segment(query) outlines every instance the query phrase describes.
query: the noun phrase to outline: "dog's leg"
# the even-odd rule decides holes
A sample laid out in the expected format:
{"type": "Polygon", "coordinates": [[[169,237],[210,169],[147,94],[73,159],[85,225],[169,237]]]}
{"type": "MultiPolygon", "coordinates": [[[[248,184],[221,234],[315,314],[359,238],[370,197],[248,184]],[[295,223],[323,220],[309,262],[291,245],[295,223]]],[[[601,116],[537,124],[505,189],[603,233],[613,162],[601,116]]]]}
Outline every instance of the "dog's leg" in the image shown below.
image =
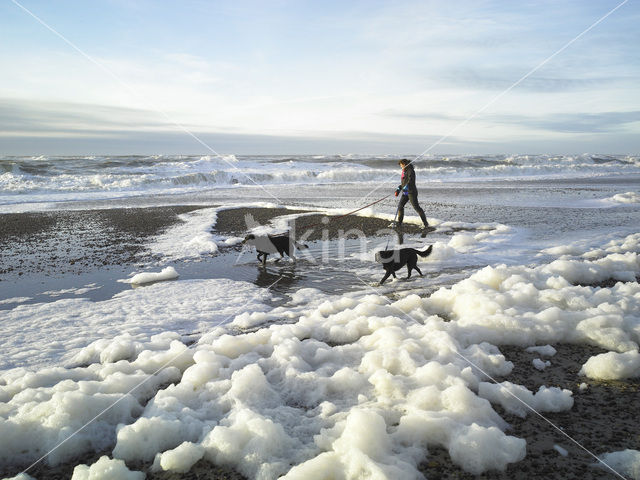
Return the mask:
{"type": "Polygon", "coordinates": [[[412,270],[410,265],[406,266],[408,267],[408,274],[406,278],[408,279],[412,276],[411,275],[412,270]]]}
{"type": "Polygon", "coordinates": [[[417,265],[417,255],[415,255],[408,261],[407,266],[408,270],[408,274],[407,279],[411,277],[412,270],[416,270],[420,275],[421,276],[423,276],[421,271],[420,270],[417,265]]]}
{"type": "MultiPolygon", "coordinates": [[[[382,285],[388,278],[393,272],[387,271],[386,272],[384,276],[381,280],[379,284],[382,285]]],[[[395,274],[394,272],[394,276],[395,278],[395,274]]]]}
{"type": "Polygon", "coordinates": [[[262,262],[263,266],[266,266],[267,256],[269,256],[265,253],[263,253],[263,257],[262,262]]]}

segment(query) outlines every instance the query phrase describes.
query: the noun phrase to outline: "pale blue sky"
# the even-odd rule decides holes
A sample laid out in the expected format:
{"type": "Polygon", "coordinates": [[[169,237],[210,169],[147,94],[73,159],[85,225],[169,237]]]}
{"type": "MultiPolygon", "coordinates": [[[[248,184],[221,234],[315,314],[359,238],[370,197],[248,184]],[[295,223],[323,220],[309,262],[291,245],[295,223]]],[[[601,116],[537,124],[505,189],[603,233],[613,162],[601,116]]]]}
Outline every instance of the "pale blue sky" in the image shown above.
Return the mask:
{"type": "Polygon", "coordinates": [[[421,153],[451,131],[452,135],[429,151],[433,153],[640,153],[640,8],[637,0],[631,0],[466,124],[460,124],[616,6],[620,1],[370,1],[81,1],[16,0],[104,67],[92,63],[10,0],[2,0],[0,10],[0,154],[208,153],[206,148],[174,124],[179,123],[220,153],[421,153]]]}

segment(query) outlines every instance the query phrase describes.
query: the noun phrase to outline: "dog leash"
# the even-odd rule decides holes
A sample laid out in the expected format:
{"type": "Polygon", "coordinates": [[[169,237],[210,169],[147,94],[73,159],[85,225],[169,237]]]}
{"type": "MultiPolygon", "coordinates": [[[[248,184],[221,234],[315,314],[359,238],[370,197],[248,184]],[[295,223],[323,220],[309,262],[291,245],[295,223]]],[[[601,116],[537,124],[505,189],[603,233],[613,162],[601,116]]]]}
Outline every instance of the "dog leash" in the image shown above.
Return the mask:
{"type": "MultiPolygon", "coordinates": [[[[366,208],[376,204],[386,199],[392,195],[390,194],[388,195],[355,210],[354,210],[342,215],[334,217],[330,220],[336,220],[353,214],[366,208]]],[[[312,224],[301,227],[307,229],[315,226],[322,225],[327,225],[323,222],[317,222],[312,224]]],[[[398,207],[399,209],[399,202],[398,207]]],[[[395,223],[395,216],[394,221],[395,223]]],[[[396,213],[397,216],[397,210],[396,213]]]]}
{"type": "MultiPolygon", "coordinates": [[[[393,225],[395,226],[397,216],[399,211],[400,203],[400,198],[398,201],[397,207],[392,224],[393,225]]],[[[388,236],[387,243],[385,249],[387,251],[390,239],[388,236]]]]}

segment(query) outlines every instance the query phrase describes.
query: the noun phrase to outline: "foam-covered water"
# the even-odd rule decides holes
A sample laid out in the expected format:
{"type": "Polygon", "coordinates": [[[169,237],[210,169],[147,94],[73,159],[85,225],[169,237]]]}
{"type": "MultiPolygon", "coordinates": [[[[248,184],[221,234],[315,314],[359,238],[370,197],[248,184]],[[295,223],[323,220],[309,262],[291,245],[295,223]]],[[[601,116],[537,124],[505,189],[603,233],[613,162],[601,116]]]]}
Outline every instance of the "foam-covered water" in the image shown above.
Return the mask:
{"type": "MultiPolygon", "coordinates": [[[[0,157],[0,206],[58,202],[75,202],[152,195],[174,195],[210,190],[262,185],[375,184],[396,180],[398,167],[397,162],[400,156],[366,156],[362,155],[326,156],[317,155],[295,156],[160,156],[50,157],[0,157]]],[[[440,182],[458,182],[527,179],[552,179],[618,177],[633,175],[640,176],[640,156],[600,156],[584,154],[573,156],[537,155],[451,156],[429,156],[418,159],[415,164],[419,181],[440,182]]]]}

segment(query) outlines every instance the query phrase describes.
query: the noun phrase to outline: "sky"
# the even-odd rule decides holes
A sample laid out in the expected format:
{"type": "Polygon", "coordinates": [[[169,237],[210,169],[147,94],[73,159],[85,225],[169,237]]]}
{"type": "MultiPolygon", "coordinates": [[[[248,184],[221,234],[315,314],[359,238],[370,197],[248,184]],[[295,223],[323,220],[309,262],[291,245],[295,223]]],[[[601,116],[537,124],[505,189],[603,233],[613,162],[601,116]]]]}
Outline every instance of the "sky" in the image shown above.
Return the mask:
{"type": "Polygon", "coordinates": [[[399,154],[599,153],[640,155],[640,0],[515,1],[316,1],[92,0],[1,0],[0,11],[0,155],[181,154],[328,154],[332,153],[399,154]],[[607,18],[592,25],[617,7],[607,18]]]}

